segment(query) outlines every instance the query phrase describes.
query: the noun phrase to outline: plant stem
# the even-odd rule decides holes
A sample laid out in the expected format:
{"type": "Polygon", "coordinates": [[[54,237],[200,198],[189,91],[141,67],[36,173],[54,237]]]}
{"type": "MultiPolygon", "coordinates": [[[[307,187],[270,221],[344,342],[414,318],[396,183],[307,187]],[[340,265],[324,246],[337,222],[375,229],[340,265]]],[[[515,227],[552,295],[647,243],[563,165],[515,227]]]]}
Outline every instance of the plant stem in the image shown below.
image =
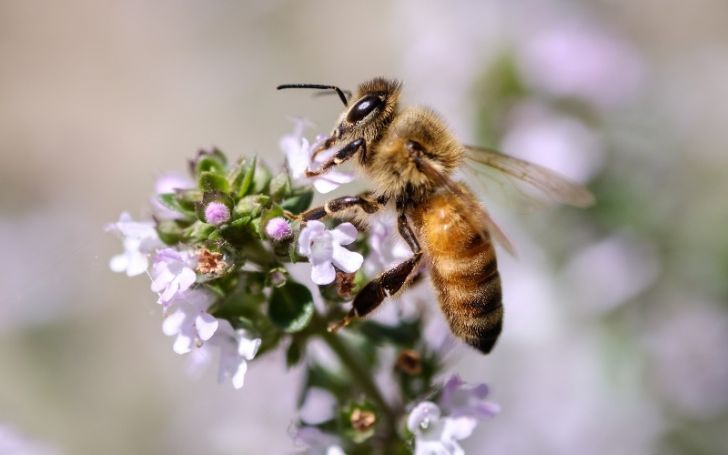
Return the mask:
{"type": "Polygon", "coordinates": [[[393,434],[395,429],[395,416],[392,410],[374,381],[370,370],[363,367],[363,361],[358,353],[350,348],[339,335],[328,331],[326,323],[320,315],[316,313],[314,317],[313,325],[317,327],[317,333],[324,341],[335,353],[343,366],[348,372],[350,377],[365,394],[381,409],[384,424],[387,428],[389,434],[393,434]]]}

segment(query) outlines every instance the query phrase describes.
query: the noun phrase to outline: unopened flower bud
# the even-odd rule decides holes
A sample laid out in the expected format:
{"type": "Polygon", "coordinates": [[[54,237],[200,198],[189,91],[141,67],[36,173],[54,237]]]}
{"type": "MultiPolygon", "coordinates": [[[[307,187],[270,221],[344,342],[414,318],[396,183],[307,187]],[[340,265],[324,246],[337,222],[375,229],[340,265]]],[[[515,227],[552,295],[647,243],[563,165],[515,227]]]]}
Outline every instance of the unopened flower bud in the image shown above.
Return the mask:
{"type": "Polygon", "coordinates": [[[282,217],[275,217],[268,221],[266,225],[265,231],[269,238],[276,241],[282,241],[292,236],[292,230],[290,224],[282,217]]]}
{"type": "Polygon", "coordinates": [[[216,201],[211,201],[205,208],[205,219],[208,223],[216,226],[226,222],[230,219],[230,210],[224,203],[216,201]]]}

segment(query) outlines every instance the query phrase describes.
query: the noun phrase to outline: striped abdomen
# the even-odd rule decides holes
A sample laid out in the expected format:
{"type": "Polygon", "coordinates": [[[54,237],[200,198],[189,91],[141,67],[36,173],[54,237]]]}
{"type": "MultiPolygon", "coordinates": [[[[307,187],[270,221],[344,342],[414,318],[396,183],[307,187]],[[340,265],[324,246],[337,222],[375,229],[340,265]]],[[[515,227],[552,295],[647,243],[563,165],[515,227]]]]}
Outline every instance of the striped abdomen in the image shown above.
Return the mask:
{"type": "MultiPolygon", "coordinates": [[[[501,286],[494,249],[487,232],[482,234],[485,228],[472,225],[474,220],[481,220],[486,216],[476,212],[481,208],[477,203],[465,204],[452,194],[447,193],[435,196],[411,212],[413,222],[418,228],[421,245],[431,262],[431,277],[438,294],[440,306],[448,321],[452,332],[483,353],[491,351],[501,331],[503,314],[501,286]],[[466,218],[461,212],[467,206],[470,212],[466,218]]],[[[465,196],[473,197],[468,191],[465,196]]]]}

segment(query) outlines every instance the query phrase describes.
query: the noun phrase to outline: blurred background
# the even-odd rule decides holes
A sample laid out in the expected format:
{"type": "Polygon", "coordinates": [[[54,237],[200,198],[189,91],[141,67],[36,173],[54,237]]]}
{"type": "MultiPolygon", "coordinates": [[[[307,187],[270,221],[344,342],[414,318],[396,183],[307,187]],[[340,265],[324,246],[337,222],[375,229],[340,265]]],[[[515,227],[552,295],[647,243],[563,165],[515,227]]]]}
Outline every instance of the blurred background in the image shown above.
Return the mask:
{"type": "Polygon", "coordinates": [[[495,353],[485,358],[463,346],[455,353],[451,369],[470,382],[488,382],[503,414],[483,425],[463,444],[468,453],[515,454],[621,453],[716,454],[728,448],[728,171],[728,4],[721,0],[568,1],[552,0],[459,2],[373,1],[350,7],[334,1],[198,2],[6,1],[0,2],[0,448],[20,444],[22,453],[114,454],[145,453],[289,453],[299,372],[286,372],[282,355],[272,355],[252,364],[242,391],[217,382],[213,370],[192,378],[160,329],[160,314],[146,278],[127,279],[108,270],[108,258],[122,250],[119,241],[102,229],[126,209],[136,217],[147,216],[155,178],[168,169],[181,171],[198,147],[216,145],[232,156],[257,153],[275,167],[282,162],[277,140],[292,128],[289,117],[304,116],[317,124],[316,132],[328,132],[341,109],[335,97],[314,98],[307,92],[275,92],[275,85],[287,82],[335,83],[347,88],[378,74],[405,81],[404,102],[430,105],[442,114],[463,142],[490,145],[549,167],[591,186],[599,203],[588,210],[528,206],[505,199],[490,208],[519,250],[518,258],[499,255],[505,291],[506,327],[495,353]]]}

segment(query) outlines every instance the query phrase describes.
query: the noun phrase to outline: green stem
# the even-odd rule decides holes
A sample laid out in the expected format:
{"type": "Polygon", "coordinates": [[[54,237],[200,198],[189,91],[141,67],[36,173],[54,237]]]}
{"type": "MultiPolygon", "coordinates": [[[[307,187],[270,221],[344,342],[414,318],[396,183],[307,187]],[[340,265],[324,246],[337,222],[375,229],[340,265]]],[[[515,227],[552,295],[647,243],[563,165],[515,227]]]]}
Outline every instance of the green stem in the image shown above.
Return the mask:
{"type": "Polygon", "coordinates": [[[390,434],[394,432],[396,419],[394,413],[374,381],[370,370],[363,367],[363,361],[358,353],[350,348],[339,335],[328,331],[326,323],[318,313],[315,313],[312,323],[317,329],[317,333],[334,352],[339,359],[351,378],[364,393],[381,409],[384,423],[390,434]]]}

